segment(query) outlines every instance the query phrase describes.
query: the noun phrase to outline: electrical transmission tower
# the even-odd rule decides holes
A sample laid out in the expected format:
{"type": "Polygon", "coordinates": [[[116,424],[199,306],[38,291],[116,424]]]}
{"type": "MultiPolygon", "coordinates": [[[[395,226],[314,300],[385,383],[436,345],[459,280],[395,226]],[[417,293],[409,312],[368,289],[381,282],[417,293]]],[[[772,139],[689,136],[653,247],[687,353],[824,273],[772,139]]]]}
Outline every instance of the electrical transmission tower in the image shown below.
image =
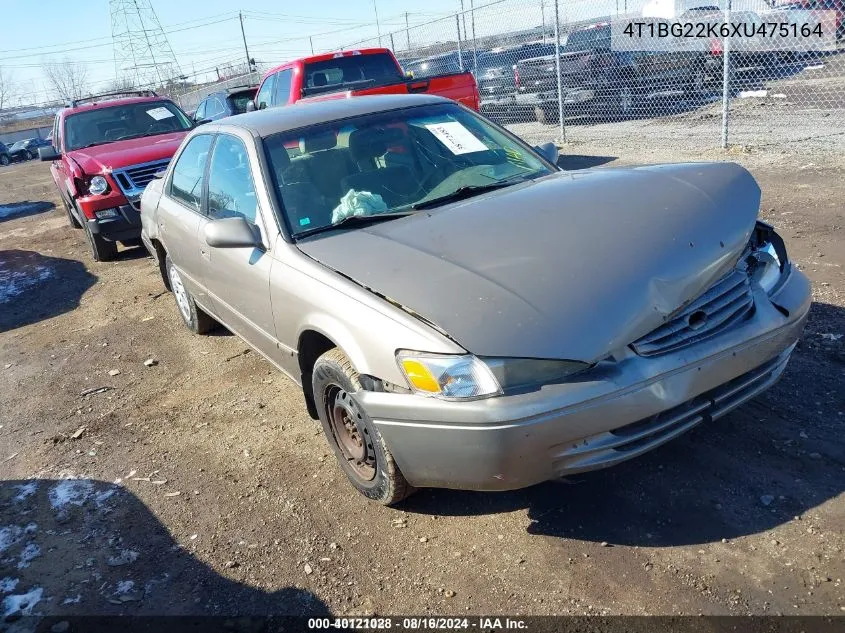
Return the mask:
{"type": "Polygon", "coordinates": [[[150,89],[165,87],[181,78],[181,73],[174,53],[149,0],[109,0],[110,8],[115,66],[117,82],[128,87],[150,89]]]}

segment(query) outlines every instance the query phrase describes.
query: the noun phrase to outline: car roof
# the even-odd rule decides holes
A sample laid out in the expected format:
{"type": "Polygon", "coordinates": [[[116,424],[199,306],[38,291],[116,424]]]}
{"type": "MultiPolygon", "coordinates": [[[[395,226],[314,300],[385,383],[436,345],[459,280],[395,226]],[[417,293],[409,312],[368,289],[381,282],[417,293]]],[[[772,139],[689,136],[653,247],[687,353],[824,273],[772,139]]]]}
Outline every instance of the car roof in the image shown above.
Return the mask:
{"type": "Polygon", "coordinates": [[[201,127],[205,130],[212,128],[222,131],[233,128],[244,129],[259,137],[263,137],[290,130],[363,115],[424,105],[454,103],[448,99],[432,95],[374,95],[310,102],[306,101],[287,106],[271,108],[228,117],[215,124],[206,124],[201,127]]]}
{"type": "Polygon", "coordinates": [[[69,114],[74,114],[78,112],[100,109],[128,104],[145,103],[167,101],[172,102],[172,100],[165,96],[150,96],[148,97],[130,97],[114,99],[106,99],[102,101],[82,104],[72,107],[67,107],[60,111],[61,115],[65,116],[69,114]]]}

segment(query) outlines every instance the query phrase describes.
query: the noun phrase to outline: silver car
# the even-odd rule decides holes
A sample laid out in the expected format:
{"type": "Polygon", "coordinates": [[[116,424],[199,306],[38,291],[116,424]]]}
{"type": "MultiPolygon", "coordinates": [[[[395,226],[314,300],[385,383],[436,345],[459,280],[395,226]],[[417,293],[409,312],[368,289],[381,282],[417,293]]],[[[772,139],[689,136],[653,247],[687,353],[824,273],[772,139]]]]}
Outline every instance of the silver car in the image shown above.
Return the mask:
{"type": "Polygon", "coordinates": [[[411,95],[343,99],[249,113],[198,127],[187,136],[164,176],[150,183],[142,198],[143,238],[189,329],[200,334],[220,323],[238,335],[301,386],[309,413],[319,421],[343,471],[359,492],[383,504],[397,503],[419,486],[502,491],[611,465],[644,453],[700,423],[717,418],[771,386],[780,376],[802,330],[811,301],[808,278],[789,262],[782,239],[757,217],[761,191],[748,171],[732,163],[684,164],[561,172],[553,147],[532,148],[475,113],[440,97],[411,95]]]}

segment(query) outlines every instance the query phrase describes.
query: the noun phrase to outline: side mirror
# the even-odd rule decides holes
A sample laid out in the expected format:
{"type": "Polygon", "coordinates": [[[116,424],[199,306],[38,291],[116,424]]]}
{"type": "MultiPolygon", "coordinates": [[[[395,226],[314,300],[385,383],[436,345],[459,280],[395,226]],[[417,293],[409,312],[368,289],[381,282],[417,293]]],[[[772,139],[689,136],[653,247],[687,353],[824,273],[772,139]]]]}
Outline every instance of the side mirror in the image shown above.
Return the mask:
{"type": "Polygon", "coordinates": [[[256,105],[254,100],[249,100],[246,106],[246,112],[252,112],[257,110],[256,105]]]}
{"type": "Polygon", "coordinates": [[[54,161],[60,159],[60,155],[52,145],[49,146],[39,147],[38,150],[39,159],[42,161],[54,161]]]}
{"type": "Polygon", "coordinates": [[[532,148],[547,161],[556,166],[559,156],[559,152],[557,147],[554,143],[549,142],[532,148]]]}
{"type": "Polygon", "coordinates": [[[217,248],[238,248],[259,247],[263,246],[259,237],[257,228],[241,216],[219,219],[207,223],[204,230],[205,240],[209,246],[217,248]]]}

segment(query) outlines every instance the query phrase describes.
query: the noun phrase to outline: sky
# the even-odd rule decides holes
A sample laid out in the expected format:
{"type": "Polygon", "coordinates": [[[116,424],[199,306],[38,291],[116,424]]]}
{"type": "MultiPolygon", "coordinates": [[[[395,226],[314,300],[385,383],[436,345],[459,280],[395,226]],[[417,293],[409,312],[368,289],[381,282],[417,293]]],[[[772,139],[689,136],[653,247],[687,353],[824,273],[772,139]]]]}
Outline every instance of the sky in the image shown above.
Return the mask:
{"type": "MultiPolygon", "coordinates": [[[[245,61],[238,11],[243,11],[244,29],[250,54],[264,68],[311,52],[312,42],[316,53],[332,50],[371,38],[369,44],[376,45],[380,29],[384,46],[391,46],[389,33],[394,32],[394,46],[398,51],[406,47],[405,18],[406,11],[412,44],[456,39],[456,13],[461,11],[461,0],[281,0],[149,0],[175,54],[182,74],[194,81],[211,81],[219,67],[245,61]]],[[[85,64],[92,90],[104,89],[116,77],[108,0],[0,0],[0,16],[3,27],[0,42],[0,70],[16,89],[10,105],[26,105],[48,101],[55,97],[44,77],[43,64],[68,59],[85,64]]],[[[553,24],[555,0],[464,0],[467,34],[471,34],[473,16],[477,36],[496,34],[511,29],[553,24]],[[472,1],[475,11],[468,12],[472,1]]],[[[568,0],[560,2],[561,21],[605,16],[624,0],[568,0]]]]}

